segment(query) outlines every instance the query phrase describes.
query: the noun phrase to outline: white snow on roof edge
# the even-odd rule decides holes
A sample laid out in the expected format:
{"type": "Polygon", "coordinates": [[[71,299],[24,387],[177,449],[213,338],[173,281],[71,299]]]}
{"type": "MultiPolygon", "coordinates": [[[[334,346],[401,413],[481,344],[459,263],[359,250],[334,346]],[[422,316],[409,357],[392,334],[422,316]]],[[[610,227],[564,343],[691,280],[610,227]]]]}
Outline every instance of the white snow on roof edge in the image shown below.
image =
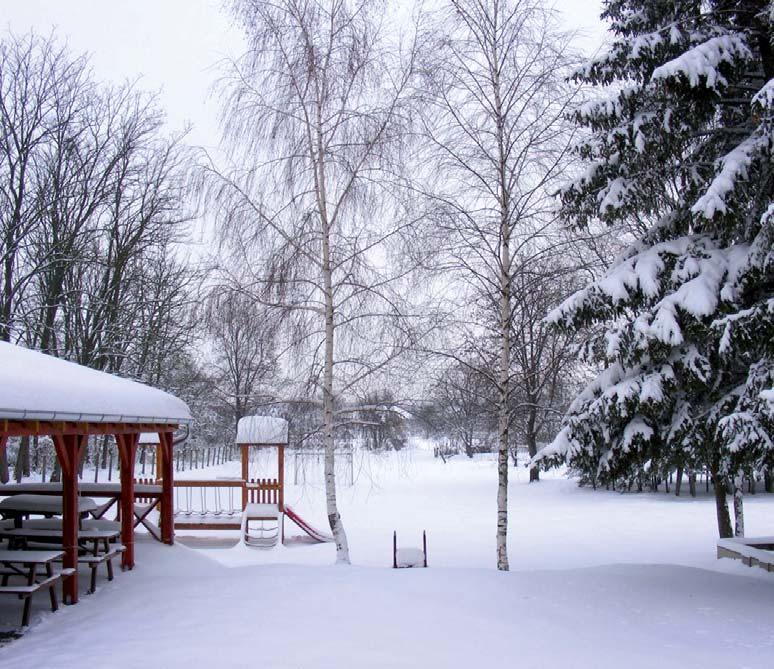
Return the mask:
{"type": "Polygon", "coordinates": [[[288,422],[281,418],[266,416],[245,416],[238,421],[236,444],[247,444],[284,445],[288,443],[288,422]]]}
{"type": "Polygon", "coordinates": [[[105,423],[187,424],[193,420],[188,407],[182,400],[161,390],[124,378],[102,372],[61,359],[5,342],[0,342],[0,419],[105,423]]]}

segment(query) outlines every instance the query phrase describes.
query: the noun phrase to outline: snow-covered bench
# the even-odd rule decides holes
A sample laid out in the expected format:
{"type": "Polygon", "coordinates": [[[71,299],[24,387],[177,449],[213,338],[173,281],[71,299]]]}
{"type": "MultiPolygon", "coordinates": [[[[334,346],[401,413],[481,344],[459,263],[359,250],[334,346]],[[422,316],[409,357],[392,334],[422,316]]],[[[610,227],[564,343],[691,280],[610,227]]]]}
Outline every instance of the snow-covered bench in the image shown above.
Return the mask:
{"type": "Polygon", "coordinates": [[[717,558],[739,559],[748,566],[757,566],[770,572],[774,572],[774,536],[748,538],[738,537],[717,540],[717,558]]]}
{"type": "Polygon", "coordinates": [[[58,607],[55,586],[63,578],[73,574],[76,569],[68,568],[53,572],[53,563],[63,557],[63,551],[20,551],[0,550],[0,595],[12,595],[24,600],[22,619],[22,626],[29,625],[32,596],[39,590],[45,588],[49,590],[52,611],[56,611],[58,607]],[[8,584],[10,577],[19,577],[24,579],[24,583],[16,584],[8,584]],[[38,566],[43,566],[46,572],[42,580],[38,580],[37,570],[38,566]]]}
{"type": "MultiPolygon", "coordinates": [[[[123,553],[127,549],[121,544],[111,542],[117,541],[120,533],[116,530],[101,530],[81,529],[78,534],[78,542],[79,548],[78,563],[88,566],[91,571],[90,587],[88,592],[94,592],[96,585],[97,570],[102,563],[106,565],[108,580],[112,581],[114,577],[114,572],[112,560],[123,553]]],[[[48,550],[53,549],[60,550],[62,542],[61,526],[38,527],[29,527],[0,530],[0,535],[7,537],[9,541],[28,549],[48,550]]]]}

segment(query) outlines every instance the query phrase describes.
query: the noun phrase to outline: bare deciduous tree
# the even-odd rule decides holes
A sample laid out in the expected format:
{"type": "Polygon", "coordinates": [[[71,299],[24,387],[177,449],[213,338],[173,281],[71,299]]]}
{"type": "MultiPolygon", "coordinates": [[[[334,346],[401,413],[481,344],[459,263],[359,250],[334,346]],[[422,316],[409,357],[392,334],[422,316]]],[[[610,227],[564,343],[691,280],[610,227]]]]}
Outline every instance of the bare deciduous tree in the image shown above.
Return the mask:
{"type": "Polygon", "coordinates": [[[236,168],[229,170],[206,169],[208,202],[216,204],[221,231],[228,240],[231,258],[250,273],[247,286],[259,302],[282,311],[297,355],[288,358],[288,370],[299,374],[312,395],[317,395],[322,406],[327,514],[336,545],[338,562],[349,562],[348,542],[336,500],[334,435],[342,413],[353,413],[341,400],[373,374],[385,371],[410,342],[401,295],[409,271],[391,259],[392,247],[412,222],[392,189],[402,164],[400,153],[407,117],[407,101],[415,54],[415,43],[406,52],[391,34],[379,2],[335,0],[240,0],[233,6],[245,29],[250,51],[234,65],[225,112],[225,133],[236,168]]]}
{"type": "Polygon", "coordinates": [[[432,195],[441,205],[447,223],[439,226],[440,246],[445,249],[445,269],[456,268],[469,288],[466,300],[477,294],[481,307],[478,325],[497,339],[497,368],[493,375],[497,396],[498,436],[497,569],[507,570],[507,494],[512,365],[513,280],[547,246],[539,242],[553,225],[555,217],[550,192],[564,166],[568,139],[565,117],[574,96],[564,79],[569,62],[568,37],[559,32],[554,14],[536,0],[453,0],[448,10],[442,13],[437,29],[439,37],[427,69],[431,98],[424,128],[439,165],[432,195]]]}
{"type": "MultiPolygon", "coordinates": [[[[190,342],[190,323],[187,316],[195,274],[175,253],[186,218],[183,203],[184,172],[181,168],[185,150],[178,139],[162,137],[164,118],[153,97],[138,91],[131,85],[113,88],[94,83],[83,57],[74,57],[52,37],[4,35],[0,41],[0,316],[0,339],[16,342],[101,369],[161,384],[172,356],[190,342]]],[[[25,439],[18,449],[17,478],[29,467],[29,444],[25,439]]],[[[7,467],[0,461],[0,479],[7,478],[7,467]]]]}
{"type": "Polygon", "coordinates": [[[280,323],[270,309],[260,307],[253,298],[237,289],[225,289],[215,288],[206,302],[203,317],[212,350],[216,399],[227,409],[235,434],[239,419],[249,414],[261,404],[273,399],[274,393],[266,393],[277,371],[276,348],[276,335],[280,323]]]}

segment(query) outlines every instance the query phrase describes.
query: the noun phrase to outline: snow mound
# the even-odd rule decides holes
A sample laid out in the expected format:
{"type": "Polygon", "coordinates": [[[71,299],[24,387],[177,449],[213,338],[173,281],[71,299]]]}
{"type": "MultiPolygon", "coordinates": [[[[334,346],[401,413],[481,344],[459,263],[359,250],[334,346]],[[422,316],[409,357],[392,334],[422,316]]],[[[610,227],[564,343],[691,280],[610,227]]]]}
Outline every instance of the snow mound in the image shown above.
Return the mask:
{"type": "Polygon", "coordinates": [[[424,554],[422,549],[418,548],[402,548],[397,550],[396,555],[396,563],[398,568],[405,568],[424,567],[424,554]]]}

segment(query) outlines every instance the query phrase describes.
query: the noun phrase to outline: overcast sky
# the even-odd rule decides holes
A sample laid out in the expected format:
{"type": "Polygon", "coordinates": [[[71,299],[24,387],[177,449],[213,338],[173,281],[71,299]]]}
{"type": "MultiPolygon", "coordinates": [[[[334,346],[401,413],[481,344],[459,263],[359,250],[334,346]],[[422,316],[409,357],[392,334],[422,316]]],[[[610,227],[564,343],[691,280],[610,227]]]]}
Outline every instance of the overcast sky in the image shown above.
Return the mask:
{"type": "MultiPolygon", "coordinates": [[[[0,0],[0,27],[19,33],[31,30],[46,34],[55,29],[58,36],[66,40],[75,53],[88,52],[98,79],[116,81],[140,79],[142,88],[159,92],[172,128],[178,130],[188,123],[193,125],[188,143],[210,147],[218,143],[218,103],[210,96],[211,86],[217,75],[219,61],[241,54],[243,42],[239,31],[232,26],[220,0],[0,0]]],[[[579,46],[588,52],[596,49],[604,37],[604,26],[599,22],[600,0],[558,0],[556,6],[564,13],[567,26],[582,31],[579,46]]]]}

